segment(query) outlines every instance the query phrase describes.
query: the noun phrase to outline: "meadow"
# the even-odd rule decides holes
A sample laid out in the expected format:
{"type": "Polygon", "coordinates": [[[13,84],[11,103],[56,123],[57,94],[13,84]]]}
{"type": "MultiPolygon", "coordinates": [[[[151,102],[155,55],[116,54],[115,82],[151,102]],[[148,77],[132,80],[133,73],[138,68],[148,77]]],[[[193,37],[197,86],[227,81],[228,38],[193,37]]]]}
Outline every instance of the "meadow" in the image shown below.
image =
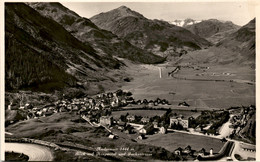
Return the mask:
{"type": "Polygon", "coordinates": [[[209,62],[204,58],[208,51],[206,49],[189,53],[184,57],[180,59],[178,65],[182,66],[180,70],[172,77],[167,74],[176,68],[177,64],[173,64],[179,60],[157,65],[140,65],[132,66],[130,63],[126,69],[125,68],[127,74],[133,78],[132,82],[125,83],[122,87],[123,90],[127,90],[132,92],[134,97],[136,100],[141,99],[153,100],[158,97],[162,99],[167,99],[173,106],[177,106],[181,102],[185,101],[193,108],[208,108],[212,109],[217,108],[228,108],[232,106],[251,105],[255,105],[255,70],[245,65],[233,64],[222,64],[209,62]],[[159,77],[159,68],[162,68],[162,78],[159,77]],[[200,67],[207,67],[205,68],[198,68],[200,67]]]}
{"type": "Polygon", "coordinates": [[[161,115],[165,114],[166,111],[164,110],[125,110],[121,111],[114,111],[113,110],[112,115],[114,119],[119,119],[121,115],[126,115],[128,113],[129,115],[133,115],[145,117],[152,117],[157,115],[159,116],[163,116],[161,115]]]}
{"type": "Polygon", "coordinates": [[[166,134],[159,134],[151,135],[147,136],[147,139],[141,141],[137,141],[143,144],[148,144],[162,147],[172,152],[179,147],[183,148],[183,150],[186,146],[190,145],[193,150],[197,150],[198,151],[202,149],[203,147],[208,153],[211,148],[213,148],[213,153],[218,153],[221,148],[222,148],[223,144],[219,139],[204,136],[175,132],[170,132],[166,134]]]}

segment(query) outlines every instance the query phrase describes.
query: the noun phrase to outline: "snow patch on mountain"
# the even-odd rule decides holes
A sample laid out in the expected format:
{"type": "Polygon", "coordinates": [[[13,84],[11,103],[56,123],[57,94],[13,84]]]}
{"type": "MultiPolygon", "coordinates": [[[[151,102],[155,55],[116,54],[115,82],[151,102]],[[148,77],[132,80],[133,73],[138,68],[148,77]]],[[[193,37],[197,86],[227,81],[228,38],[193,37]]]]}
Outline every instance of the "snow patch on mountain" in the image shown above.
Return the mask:
{"type": "Polygon", "coordinates": [[[186,19],[179,19],[172,21],[168,21],[169,23],[177,26],[183,27],[199,23],[202,21],[200,20],[186,19]]]}

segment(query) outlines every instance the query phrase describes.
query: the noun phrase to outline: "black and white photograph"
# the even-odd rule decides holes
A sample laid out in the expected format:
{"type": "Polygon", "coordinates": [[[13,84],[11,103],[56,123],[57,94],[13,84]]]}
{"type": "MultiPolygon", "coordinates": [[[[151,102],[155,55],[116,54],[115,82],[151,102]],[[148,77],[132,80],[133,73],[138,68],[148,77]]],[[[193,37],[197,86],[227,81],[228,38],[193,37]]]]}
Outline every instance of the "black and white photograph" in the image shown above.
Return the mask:
{"type": "Polygon", "coordinates": [[[69,1],[43,2],[9,1],[3,2],[4,15],[2,52],[3,66],[3,93],[1,105],[3,127],[1,132],[4,136],[1,148],[3,161],[257,161],[256,144],[257,125],[256,74],[256,34],[256,1],[225,1],[105,1],[69,1]]]}

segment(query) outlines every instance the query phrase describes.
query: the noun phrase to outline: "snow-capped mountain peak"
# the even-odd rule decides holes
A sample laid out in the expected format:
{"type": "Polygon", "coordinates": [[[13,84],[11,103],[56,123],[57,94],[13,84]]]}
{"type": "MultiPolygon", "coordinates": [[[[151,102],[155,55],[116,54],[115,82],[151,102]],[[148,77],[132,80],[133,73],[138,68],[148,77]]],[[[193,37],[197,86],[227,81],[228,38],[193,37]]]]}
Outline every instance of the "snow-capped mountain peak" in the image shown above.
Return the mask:
{"type": "Polygon", "coordinates": [[[189,18],[187,19],[182,20],[184,19],[178,19],[173,21],[169,21],[169,23],[177,26],[184,27],[191,25],[196,24],[202,21],[200,20],[194,20],[189,18]]]}

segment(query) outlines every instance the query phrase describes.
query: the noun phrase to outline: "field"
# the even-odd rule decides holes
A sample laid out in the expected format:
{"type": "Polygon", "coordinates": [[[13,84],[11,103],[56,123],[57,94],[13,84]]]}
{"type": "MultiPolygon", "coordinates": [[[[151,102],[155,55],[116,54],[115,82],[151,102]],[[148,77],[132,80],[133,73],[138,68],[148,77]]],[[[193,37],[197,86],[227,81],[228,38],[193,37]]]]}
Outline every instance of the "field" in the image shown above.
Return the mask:
{"type": "Polygon", "coordinates": [[[180,102],[186,101],[191,107],[198,108],[229,108],[230,106],[255,105],[255,71],[251,68],[249,66],[236,64],[217,64],[213,62],[208,63],[206,59],[201,59],[207,55],[211,55],[213,56],[212,51],[201,50],[189,53],[184,58],[179,61],[178,65],[185,66],[178,71],[174,76],[175,77],[168,76],[168,72],[173,71],[176,67],[173,62],[178,62],[178,60],[158,65],[147,65],[133,66],[129,65],[126,69],[126,73],[134,79],[132,81],[123,85],[122,89],[131,91],[136,100],[141,99],[153,100],[158,97],[162,99],[167,99],[175,107],[180,102]],[[162,70],[162,78],[159,78],[159,66],[162,70]],[[191,61],[188,56],[196,58],[191,61]],[[209,69],[201,68],[199,67],[209,67],[209,69]],[[192,68],[188,68],[188,64],[192,68]]]}
{"type": "Polygon", "coordinates": [[[201,116],[201,111],[193,112],[189,110],[177,110],[173,109],[172,112],[172,113],[176,113],[178,115],[183,115],[185,119],[186,118],[187,118],[191,116],[195,118],[197,118],[200,114],[201,116]]]}
{"type": "MultiPolygon", "coordinates": [[[[145,117],[152,117],[158,115],[158,116],[162,116],[166,111],[167,110],[141,110],[135,109],[137,110],[130,110],[116,111],[112,112],[112,117],[113,115],[114,119],[119,119],[121,115],[126,115],[128,113],[130,115],[135,115],[145,117]]],[[[198,117],[201,113],[200,111],[196,112],[193,112],[189,110],[184,110],[174,109],[173,108],[172,113],[176,113],[178,115],[182,115],[186,118],[187,116],[187,118],[191,116],[195,117],[194,118],[198,117]]]]}
{"type": "Polygon", "coordinates": [[[114,111],[113,110],[112,115],[114,119],[119,119],[121,115],[127,115],[125,114],[129,113],[129,115],[135,115],[145,117],[152,117],[157,115],[160,116],[161,116],[167,111],[163,110],[125,110],[123,111],[114,111]]]}
{"type": "Polygon", "coordinates": [[[81,143],[85,145],[92,144],[90,138],[94,137],[99,137],[100,139],[104,138],[108,135],[106,131],[101,129],[95,129],[85,122],[86,121],[80,120],[80,115],[73,114],[66,112],[61,113],[56,113],[48,117],[41,117],[38,119],[32,119],[16,123],[7,127],[5,130],[14,134],[13,136],[18,138],[23,137],[38,139],[44,140],[52,142],[70,142],[81,143]],[[88,140],[84,139],[89,136],[88,140]]]}
{"type": "Polygon", "coordinates": [[[215,154],[216,153],[220,150],[223,145],[223,143],[218,139],[213,138],[204,136],[194,135],[182,133],[174,132],[169,132],[171,133],[163,134],[157,134],[148,136],[148,138],[139,142],[143,144],[150,144],[155,146],[159,146],[164,148],[170,151],[173,151],[179,147],[184,148],[189,145],[190,145],[193,150],[199,150],[203,148],[205,148],[207,153],[212,147],[215,154]]]}

